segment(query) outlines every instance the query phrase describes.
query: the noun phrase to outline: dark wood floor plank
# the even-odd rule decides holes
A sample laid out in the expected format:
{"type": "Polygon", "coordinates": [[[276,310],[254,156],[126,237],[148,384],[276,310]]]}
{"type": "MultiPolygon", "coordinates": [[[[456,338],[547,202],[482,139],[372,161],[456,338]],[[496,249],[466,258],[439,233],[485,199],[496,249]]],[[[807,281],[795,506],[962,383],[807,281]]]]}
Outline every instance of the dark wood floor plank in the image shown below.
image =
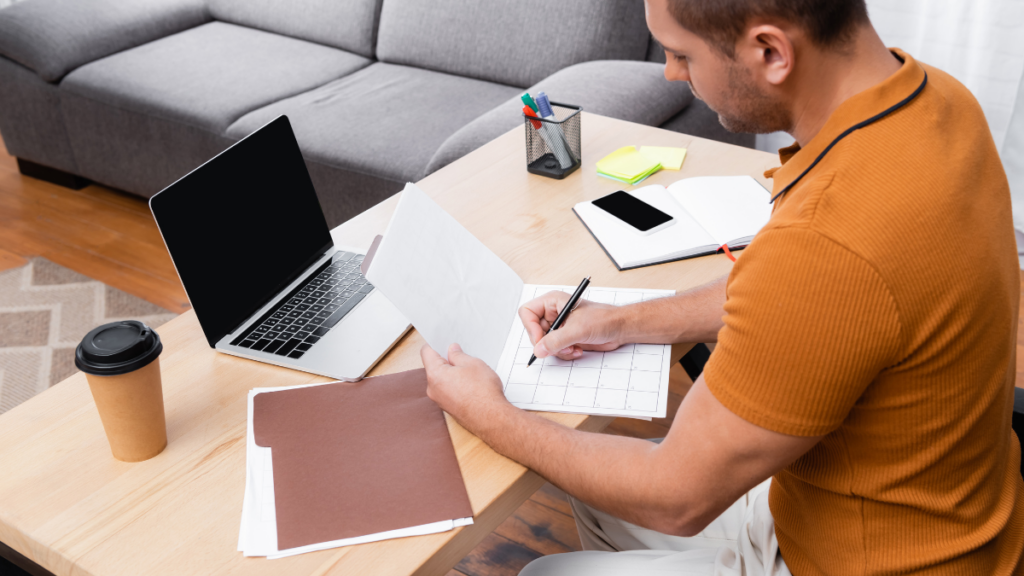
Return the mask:
{"type": "Polygon", "coordinates": [[[560,489],[550,483],[546,483],[532,496],[530,500],[554,510],[570,516],[572,515],[571,509],[566,494],[560,489]]]}
{"type": "Polygon", "coordinates": [[[541,556],[539,553],[495,533],[491,533],[466,557],[456,565],[455,570],[469,576],[516,576],[531,561],[541,556]]]}
{"type": "Polygon", "coordinates": [[[510,517],[497,527],[495,533],[537,552],[543,555],[581,550],[580,542],[575,523],[570,515],[555,512],[550,508],[528,500],[510,517]]]}

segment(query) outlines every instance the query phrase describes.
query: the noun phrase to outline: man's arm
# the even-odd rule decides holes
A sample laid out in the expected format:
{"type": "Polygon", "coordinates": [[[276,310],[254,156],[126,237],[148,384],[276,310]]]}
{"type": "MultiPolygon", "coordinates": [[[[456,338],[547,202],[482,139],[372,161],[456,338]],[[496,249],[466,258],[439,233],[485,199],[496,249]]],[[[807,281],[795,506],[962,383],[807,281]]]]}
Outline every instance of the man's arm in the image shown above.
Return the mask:
{"type": "Polygon", "coordinates": [[[638,525],[669,534],[687,536],[698,532],[743,494],[813,447],[821,438],[783,435],[748,423],[717,402],[700,377],[681,404],[667,439],[660,445],[641,440],[576,431],[511,406],[504,397],[498,376],[481,361],[465,354],[453,344],[447,361],[425,345],[421,353],[428,375],[428,395],[471,432],[500,453],[528,467],[576,497],[608,513],[638,525]]]}
{"type": "Polygon", "coordinates": [[[520,309],[519,314],[535,347],[534,352],[538,358],[554,355],[566,360],[580,357],[582,350],[612,350],[625,343],[644,343],[657,344],[714,342],[723,324],[723,307],[726,300],[726,276],[675,296],[620,307],[595,303],[582,300],[560,329],[544,335],[570,297],[562,292],[551,292],[528,303],[520,309]]]}

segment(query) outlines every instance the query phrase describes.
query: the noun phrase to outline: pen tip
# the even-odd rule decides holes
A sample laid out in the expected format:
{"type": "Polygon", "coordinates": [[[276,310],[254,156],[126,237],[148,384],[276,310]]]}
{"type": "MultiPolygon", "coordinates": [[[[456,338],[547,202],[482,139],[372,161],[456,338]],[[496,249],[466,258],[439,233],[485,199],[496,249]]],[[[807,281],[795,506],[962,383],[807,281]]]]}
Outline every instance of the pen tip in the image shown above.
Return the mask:
{"type": "Polygon", "coordinates": [[[532,363],[536,360],[536,356],[535,355],[531,355],[531,357],[528,362],[528,367],[532,365],[532,363]]]}

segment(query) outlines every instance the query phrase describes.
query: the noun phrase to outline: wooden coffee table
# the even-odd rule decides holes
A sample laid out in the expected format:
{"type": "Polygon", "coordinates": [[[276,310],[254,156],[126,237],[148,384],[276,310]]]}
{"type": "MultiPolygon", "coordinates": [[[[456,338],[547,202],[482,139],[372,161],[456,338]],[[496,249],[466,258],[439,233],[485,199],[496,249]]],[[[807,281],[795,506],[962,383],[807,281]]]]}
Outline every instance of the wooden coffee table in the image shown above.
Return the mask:
{"type": "MultiPolygon", "coordinates": [[[[236,550],[244,486],[246,399],[248,389],[328,381],[320,377],[216,353],[209,348],[192,311],[159,328],[166,349],[161,357],[169,443],[162,455],[143,463],[125,464],[112,458],[83,374],[77,374],[0,417],[0,542],[55,574],[128,575],[275,574],[304,575],[351,574],[444,574],[544,483],[540,476],[497,454],[449,418],[449,427],[474,511],[476,524],[445,533],[346,547],[276,560],[245,558],[236,550]]],[[[689,149],[682,171],[661,171],[648,182],[667,184],[685,176],[750,174],[768,186],[762,171],[779,163],[773,155],[585,113],[582,120],[584,166],[561,182],[526,173],[522,127],[515,129],[417,184],[530,283],[574,285],[590,274],[594,286],[653,288],[685,290],[726,274],[732,265],[723,254],[619,273],[571,211],[573,204],[618,190],[624,186],[596,176],[595,161],[625,144],[681,146],[689,149]]],[[[396,195],[337,228],[333,233],[336,244],[364,249],[384,229],[397,202],[396,195]]],[[[421,367],[418,352],[424,340],[412,330],[370,374],[384,374],[421,367]]],[[[609,418],[546,413],[550,419],[577,429],[599,431],[609,423],[609,418]]],[[[674,348],[677,359],[687,346],[674,348]]]]}

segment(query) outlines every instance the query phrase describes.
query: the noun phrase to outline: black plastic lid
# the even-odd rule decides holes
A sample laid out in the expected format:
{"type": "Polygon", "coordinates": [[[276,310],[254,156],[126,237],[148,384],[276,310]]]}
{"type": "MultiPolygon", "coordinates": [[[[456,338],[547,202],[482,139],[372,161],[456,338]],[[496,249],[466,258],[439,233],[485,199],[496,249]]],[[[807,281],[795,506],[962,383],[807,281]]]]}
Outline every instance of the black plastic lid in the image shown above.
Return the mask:
{"type": "Polygon", "coordinates": [[[86,335],[76,350],[75,363],[77,368],[89,374],[109,376],[124,374],[146,366],[162,353],[162,344],[157,333],[141,322],[132,320],[111,323],[95,328],[86,335]]]}

